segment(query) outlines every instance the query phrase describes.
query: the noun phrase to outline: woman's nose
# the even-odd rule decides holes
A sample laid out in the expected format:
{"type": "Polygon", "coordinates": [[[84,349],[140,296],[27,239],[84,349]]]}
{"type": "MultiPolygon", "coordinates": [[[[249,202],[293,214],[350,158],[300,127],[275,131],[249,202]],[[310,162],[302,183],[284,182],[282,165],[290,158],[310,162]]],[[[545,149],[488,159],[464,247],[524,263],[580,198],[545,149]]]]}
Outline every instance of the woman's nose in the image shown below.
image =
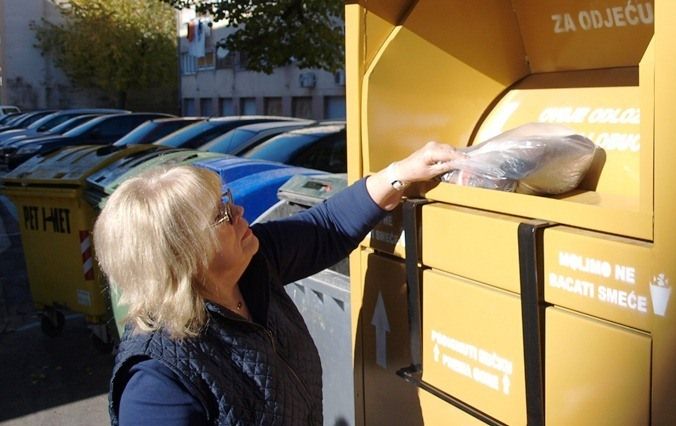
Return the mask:
{"type": "Polygon", "coordinates": [[[233,213],[235,217],[234,220],[238,220],[239,218],[243,217],[244,209],[244,207],[239,205],[233,205],[232,208],[233,213]]]}

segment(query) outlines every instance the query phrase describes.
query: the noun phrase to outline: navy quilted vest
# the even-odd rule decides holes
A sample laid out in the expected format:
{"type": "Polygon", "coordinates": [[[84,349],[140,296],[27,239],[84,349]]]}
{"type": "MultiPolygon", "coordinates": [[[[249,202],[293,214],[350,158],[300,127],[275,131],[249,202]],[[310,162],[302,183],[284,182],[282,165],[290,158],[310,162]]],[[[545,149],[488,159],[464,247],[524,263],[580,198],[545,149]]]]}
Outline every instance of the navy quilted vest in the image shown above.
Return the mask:
{"type": "Polygon", "coordinates": [[[114,367],[109,398],[109,408],[112,424],[116,425],[121,393],[129,378],[129,370],[137,362],[150,358],[157,359],[174,372],[195,397],[201,401],[210,423],[220,425],[322,425],[322,398],[321,365],[318,352],[299,312],[278,281],[270,275],[266,262],[257,254],[245,274],[240,285],[256,323],[247,322],[225,309],[208,302],[209,322],[199,337],[174,341],[162,332],[134,335],[127,330],[121,342],[114,367]]]}

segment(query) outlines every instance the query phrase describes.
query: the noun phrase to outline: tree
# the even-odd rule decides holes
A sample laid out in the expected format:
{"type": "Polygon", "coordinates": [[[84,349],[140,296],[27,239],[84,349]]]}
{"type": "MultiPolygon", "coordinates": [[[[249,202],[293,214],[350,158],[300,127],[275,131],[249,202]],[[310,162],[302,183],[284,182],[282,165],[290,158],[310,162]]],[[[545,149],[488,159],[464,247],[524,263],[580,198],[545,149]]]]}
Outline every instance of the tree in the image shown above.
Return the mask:
{"type": "Polygon", "coordinates": [[[300,68],[318,68],[330,71],[336,71],[344,66],[344,57],[343,0],[162,0],[179,9],[193,8],[200,14],[210,15],[215,21],[224,20],[237,30],[226,39],[225,46],[228,50],[243,52],[247,57],[247,69],[271,74],[275,67],[282,67],[293,63],[300,68]]]}
{"type": "Polygon", "coordinates": [[[33,28],[36,34],[37,45],[44,53],[52,55],[56,65],[61,68],[76,86],[100,89],[116,100],[118,107],[125,108],[129,92],[151,88],[176,87],[178,76],[177,64],[176,13],[171,7],[159,0],[68,0],[55,3],[65,19],[63,24],[54,24],[43,19],[40,24],[34,23],[33,28]]]}

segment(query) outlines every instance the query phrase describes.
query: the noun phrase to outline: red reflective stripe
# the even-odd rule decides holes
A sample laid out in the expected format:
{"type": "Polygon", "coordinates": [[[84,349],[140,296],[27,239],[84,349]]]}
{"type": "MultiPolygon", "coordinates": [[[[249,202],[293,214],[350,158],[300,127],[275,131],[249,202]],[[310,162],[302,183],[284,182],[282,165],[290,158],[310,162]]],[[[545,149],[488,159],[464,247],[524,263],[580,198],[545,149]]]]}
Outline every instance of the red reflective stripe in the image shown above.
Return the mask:
{"type": "Polygon", "coordinates": [[[93,261],[91,246],[91,242],[90,235],[89,231],[85,230],[79,231],[80,241],[80,248],[82,260],[83,268],[83,274],[85,280],[94,280],[93,261]]]}

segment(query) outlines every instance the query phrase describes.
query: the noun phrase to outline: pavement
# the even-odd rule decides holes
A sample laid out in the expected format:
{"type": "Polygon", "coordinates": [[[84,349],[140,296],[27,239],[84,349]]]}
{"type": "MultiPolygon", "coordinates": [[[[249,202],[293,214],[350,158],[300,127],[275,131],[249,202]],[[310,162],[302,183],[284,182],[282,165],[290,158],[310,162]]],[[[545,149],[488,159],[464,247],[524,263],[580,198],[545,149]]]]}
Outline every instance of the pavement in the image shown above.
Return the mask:
{"type": "Polygon", "coordinates": [[[55,337],[48,337],[41,330],[40,317],[33,307],[22,250],[16,212],[5,197],[0,197],[0,425],[67,425],[72,426],[109,424],[107,409],[108,384],[113,362],[113,354],[100,352],[91,342],[91,331],[87,327],[83,315],[66,311],[66,322],[62,333],[55,337]]]}

